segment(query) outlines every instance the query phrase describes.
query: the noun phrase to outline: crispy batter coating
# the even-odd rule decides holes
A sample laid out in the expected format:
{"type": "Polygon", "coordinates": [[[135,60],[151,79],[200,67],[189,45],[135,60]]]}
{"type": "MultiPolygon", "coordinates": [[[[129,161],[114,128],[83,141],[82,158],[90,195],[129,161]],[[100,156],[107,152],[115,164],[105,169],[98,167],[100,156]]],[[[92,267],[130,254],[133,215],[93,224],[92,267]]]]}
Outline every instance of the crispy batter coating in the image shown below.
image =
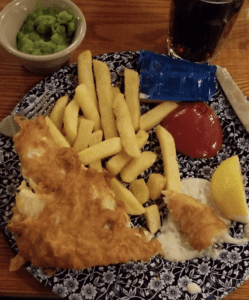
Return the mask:
{"type": "MultiPolygon", "coordinates": [[[[48,131],[43,117],[38,117],[33,120],[17,120],[22,128],[14,138],[15,148],[20,158],[22,173],[25,179],[29,181],[30,185],[37,196],[35,200],[45,202],[39,214],[27,215],[27,207],[23,210],[19,208],[26,201],[18,199],[19,203],[13,210],[13,217],[8,224],[8,228],[18,235],[17,242],[19,253],[11,262],[10,270],[18,270],[25,262],[30,261],[34,266],[74,269],[78,270],[98,265],[106,265],[120,263],[125,263],[131,260],[139,260],[148,261],[150,257],[162,252],[160,243],[156,240],[147,241],[144,231],[136,228],[132,229],[128,226],[129,218],[126,212],[123,202],[115,202],[113,192],[109,187],[110,173],[100,173],[93,169],[83,169],[77,153],[72,148],[60,148],[55,145],[48,131]]],[[[33,195],[29,195],[29,202],[33,195]]]]}
{"type": "Polygon", "coordinates": [[[219,218],[216,215],[210,207],[197,201],[197,200],[185,194],[175,192],[170,190],[166,191],[167,199],[167,205],[171,214],[172,214],[174,221],[178,224],[180,232],[184,234],[190,246],[194,249],[200,251],[209,247],[214,244],[214,238],[219,234],[228,230],[226,224],[219,218]]]}

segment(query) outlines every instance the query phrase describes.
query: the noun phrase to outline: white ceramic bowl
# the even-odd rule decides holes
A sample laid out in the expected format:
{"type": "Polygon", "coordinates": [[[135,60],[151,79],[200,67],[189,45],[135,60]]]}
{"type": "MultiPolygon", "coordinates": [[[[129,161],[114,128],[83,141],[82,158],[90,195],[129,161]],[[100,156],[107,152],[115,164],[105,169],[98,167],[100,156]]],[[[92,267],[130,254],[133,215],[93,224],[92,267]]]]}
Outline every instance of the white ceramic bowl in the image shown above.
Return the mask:
{"type": "Polygon", "coordinates": [[[19,58],[24,67],[32,72],[39,74],[48,74],[58,70],[69,61],[73,52],[81,43],[84,38],[86,31],[86,23],[85,18],[81,10],[72,1],[68,0],[14,0],[5,7],[0,13],[0,44],[10,53],[19,58]],[[34,55],[21,52],[17,49],[16,40],[16,36],[28,14],[36,9],[38,7],[56,7],[73,13],[77,18],[77,29],[73,41],[68,47],[61,51],[53,54],[43,55],[34,55]]]}

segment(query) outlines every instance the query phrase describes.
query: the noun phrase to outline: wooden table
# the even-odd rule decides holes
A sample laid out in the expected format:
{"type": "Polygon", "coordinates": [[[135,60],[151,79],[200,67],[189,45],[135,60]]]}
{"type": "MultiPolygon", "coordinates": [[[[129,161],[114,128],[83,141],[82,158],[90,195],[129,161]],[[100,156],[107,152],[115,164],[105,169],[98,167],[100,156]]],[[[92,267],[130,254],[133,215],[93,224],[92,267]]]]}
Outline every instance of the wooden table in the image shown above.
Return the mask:
{"type": "MultiPolygon", "coordinates": [[[[87,33],[85,38],[81,45],[75,52],[71,61],[76,63],[78,54],[82,51],[88,49],[95,55],[104,53],[129,50],[138,50],[143,49],[162,53],[166,53],[166,43],[169,13],[169,0],[83,0],[73,0],[82,10],[85,16],[87,24],[87,33]]],[[[218,57],[213,63],[226,68],[248,98],[249,95],[249,4],[246,3],[231,33],[225,46],[218,57]]],[[[42,80],[42,77],[34,75],[25,70],[16,59],[0,46],[0,120],[10,114],[13,109],[16,105],[30,89],[42,80]]],[[[23,268],[16,272],[12,273],[8,270],[10,260],[14,255],[0,232],[0,296],[25,297],[32,297],[59,298],[54,294],[43,286],[23,268]]],[[[248,281],[224,299],[229,300],[249,300],[249,281],[248,281]]],[[[0,0],[0,11],[8,4],[11,0],[0,0]]]]}

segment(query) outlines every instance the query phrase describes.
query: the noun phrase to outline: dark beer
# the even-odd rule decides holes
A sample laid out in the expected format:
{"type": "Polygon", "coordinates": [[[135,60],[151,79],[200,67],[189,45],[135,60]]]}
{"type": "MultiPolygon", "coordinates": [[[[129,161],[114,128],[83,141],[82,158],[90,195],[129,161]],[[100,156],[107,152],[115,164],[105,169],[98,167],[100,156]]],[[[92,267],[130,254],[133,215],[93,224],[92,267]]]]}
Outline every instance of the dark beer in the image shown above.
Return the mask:
{"type": "Polygon", "coordinates": [[[231,29],[237,17],[244,0],[192,0],[172,0],[171,6],[168,44],[169,52],[184,59],[195,62],[205,62],[214,57],[218,49],[223,44],[231,29]]]}

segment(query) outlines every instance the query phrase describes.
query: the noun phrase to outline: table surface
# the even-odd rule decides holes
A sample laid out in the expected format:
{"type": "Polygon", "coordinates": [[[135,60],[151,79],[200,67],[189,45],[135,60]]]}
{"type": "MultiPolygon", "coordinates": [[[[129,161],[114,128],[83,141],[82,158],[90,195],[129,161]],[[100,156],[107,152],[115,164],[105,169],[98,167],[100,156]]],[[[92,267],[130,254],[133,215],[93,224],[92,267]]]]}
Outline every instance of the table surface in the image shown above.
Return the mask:
{"type": "MultiPolygon", "coordinates": [[[[80,7],[85,16],[87,24],[87,31],[85,39],[80,46],[75,52],[72,58],[72,62],[76,62],[78,54],[84,50],[91,50],[93,56],[98,54],[131,50],[138,50],[143,49],[162,53],[166,53],[166,44],[169,14],[169,0],[87,0],[83,1],[79,0],[72,1],[80,7]]],[[[216,64],[226,68],[247,97],[249,96],[249,4],[246,2],[230,34],[226,43],[219,56],[212,64],[216,64]]],[[[0,46],[0,120],[10,114],[13,109],[28,91],[43,79],[42,77],[32,74],[24,69],[20,64],[20,62],[0,46]]],[[[23,268],[16,272],[8,272],[10,259],[14,256],[2,234],[0,232],[0,296],[21,297],[34,297],[57,298],[59,297],[42,285],[23,268]]],[[[235,291],[223,299],[230,300],[249,300],[249,280],[235,291]]],[[[11,1],[9,0],[0,0],[0,11],[11,1]]]]}

